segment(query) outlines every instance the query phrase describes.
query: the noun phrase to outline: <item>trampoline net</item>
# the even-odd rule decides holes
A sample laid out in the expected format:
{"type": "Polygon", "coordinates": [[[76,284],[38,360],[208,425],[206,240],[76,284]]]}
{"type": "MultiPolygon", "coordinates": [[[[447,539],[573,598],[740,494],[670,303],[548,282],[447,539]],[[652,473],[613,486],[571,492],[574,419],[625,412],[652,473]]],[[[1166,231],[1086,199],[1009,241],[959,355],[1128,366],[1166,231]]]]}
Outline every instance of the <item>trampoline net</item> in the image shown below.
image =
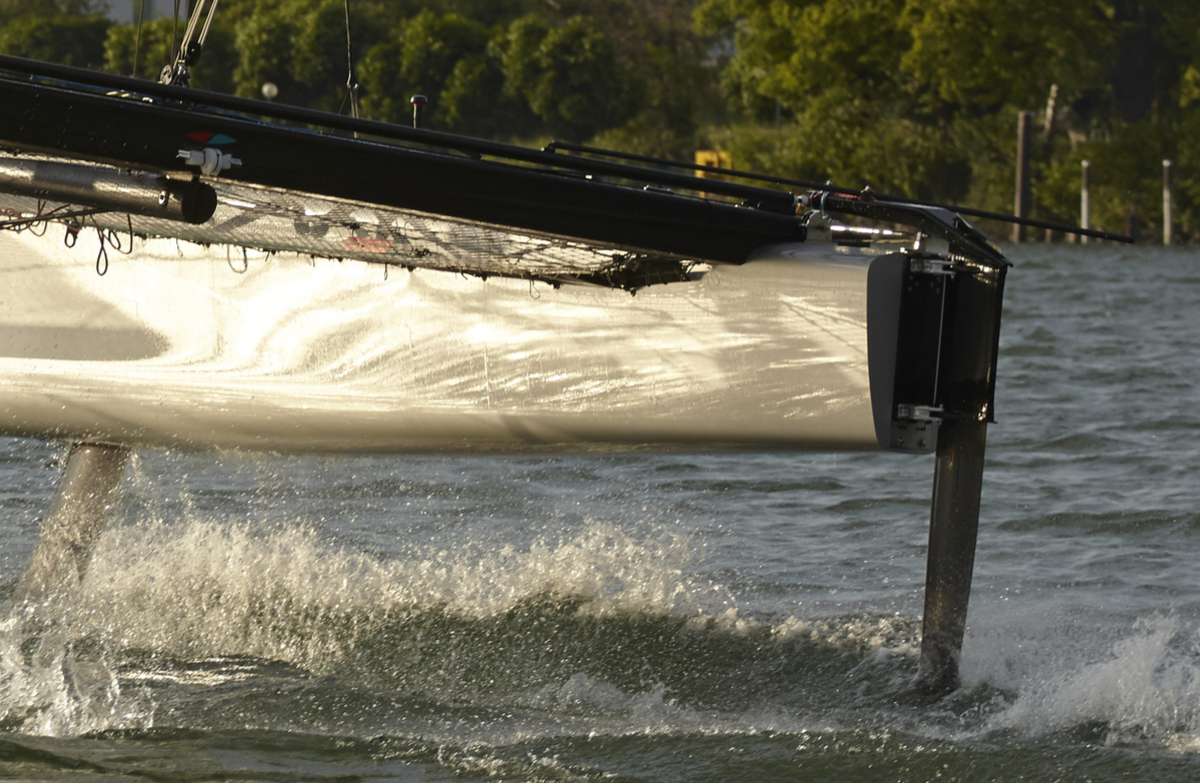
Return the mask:
{"type": "MultiPolygon", "coordinates": [[[[97,228],[115,238],[130,231],[140,237],[172,238],[207,245],[215,244],[277,252],[295,252],[324,258],[351,259],[408,267],[559,282],[584,282],[631,290],[647,285],[692,279],[692,266],[703,259],[687,259],[638,248],[603,246],[566,237],[535,233],[491,224],[228,181],[206,179],[217,192],[217,208],[211,219],[200,225],[119,211],[99,211],[83,215],[93,204],[69,204],[0,190],[0,228],[21,229],[43,216],[50,222],[97,228]]],[[[43,160],[77,165],[81,163],[37,156],[21,156],[27,160],[43,160]]],[[[118,170],[89,163],[84,165],[109,172],[118,170]]]]}

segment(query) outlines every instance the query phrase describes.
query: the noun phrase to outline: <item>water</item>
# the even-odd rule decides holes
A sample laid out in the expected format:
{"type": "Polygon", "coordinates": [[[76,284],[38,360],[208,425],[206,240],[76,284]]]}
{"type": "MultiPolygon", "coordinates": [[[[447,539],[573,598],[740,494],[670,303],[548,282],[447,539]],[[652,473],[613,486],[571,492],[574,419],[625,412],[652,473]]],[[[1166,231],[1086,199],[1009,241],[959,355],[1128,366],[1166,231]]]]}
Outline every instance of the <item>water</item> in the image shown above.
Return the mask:
{"type": "MultiPolygon", "coordinates": [[[[88,779],[836,779],[1199,779],[1200,769],[1200,488],[1192,474],[1200,467],[1200,342],[1192,335],[1200,292],[1200,252],[1090,247],[1014,248],[999,371],[998,424],[992,428],[962,689],[931,706],[897,699],[916,667],[932,460],[898,455],[651,455],[353,458],[142,453],[134,466],[120,523],[105,533],[79,595],[29,614],[6,609],[0,627],[0,777],[88,779]]],[[[0,600],[10,594],[34,544],[38,518],[50,501],[63,455],[59,444],[0,440],[0,600]]]]}

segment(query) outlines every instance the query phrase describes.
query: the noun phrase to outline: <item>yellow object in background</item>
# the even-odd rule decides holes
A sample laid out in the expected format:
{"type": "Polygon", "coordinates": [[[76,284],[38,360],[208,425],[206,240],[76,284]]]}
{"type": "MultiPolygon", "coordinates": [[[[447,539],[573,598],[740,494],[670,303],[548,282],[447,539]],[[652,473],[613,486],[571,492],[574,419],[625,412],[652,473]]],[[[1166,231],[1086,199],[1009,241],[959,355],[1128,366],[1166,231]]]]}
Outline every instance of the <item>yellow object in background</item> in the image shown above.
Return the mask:
{"type": "MultiPolygon", "coordinates": [[[[699,166],[708,166],[722,168],[732,168],[732,158],[729,152],[723,150],[707,149],[702,149],[695,152],[694,162],[699,166]]],[[[701,177],[706,175],[701,169],[697,175],[701,177]]]]}

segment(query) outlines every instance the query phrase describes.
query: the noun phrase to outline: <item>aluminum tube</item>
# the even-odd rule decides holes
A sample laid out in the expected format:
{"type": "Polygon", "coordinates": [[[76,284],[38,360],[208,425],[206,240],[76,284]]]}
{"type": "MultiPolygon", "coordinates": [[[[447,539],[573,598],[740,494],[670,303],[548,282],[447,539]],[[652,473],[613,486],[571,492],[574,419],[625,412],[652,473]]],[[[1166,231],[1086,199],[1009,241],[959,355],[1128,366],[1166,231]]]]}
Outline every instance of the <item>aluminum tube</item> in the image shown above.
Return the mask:
{"type": "Polygon", "coordinates": [[[215,211],[217,200],[214,188],[198,181],[178,182],[157,174],[127,173],[115,169],[93,165],[22,159],[0,155],[0,188],[8,192],[65,203],[199,224],[208,221],[215,211]]]}

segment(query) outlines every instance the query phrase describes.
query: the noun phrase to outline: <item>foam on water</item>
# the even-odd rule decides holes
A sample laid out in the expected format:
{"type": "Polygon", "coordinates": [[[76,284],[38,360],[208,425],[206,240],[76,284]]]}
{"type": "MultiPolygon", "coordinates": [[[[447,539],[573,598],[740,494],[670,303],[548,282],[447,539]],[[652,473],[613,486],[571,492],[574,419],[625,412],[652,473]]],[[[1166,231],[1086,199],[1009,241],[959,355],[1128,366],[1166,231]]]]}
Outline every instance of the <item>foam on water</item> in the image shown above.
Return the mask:
{"type": "MultiPolygon", "coordinates": [[[[4,727],[35,735],[74,735],[108,729],[152,727],[156,708],[139,684],[157,682],[201,686],[254,678],[256,666],[225,657],[287,663],[313,675],[348,677],[358,670],[367,683],[441,699],[530,716],[483,734],[492,741],[563,735],[800,732],[893,723],[900,709],[923,736],[953,741],[1007,731],[1039,737],[1098,722],[1109,741],[1188,750],[1200,747],[1200,632],[1172,617],[1146,618],[1112,644],[1052,629],[1053,619],[1008,618],[972,632],[964,665],[966,689],[932,720],[890,702],[914,669],[920,623],[907,615],[761,618],[739,610],[737,597],[696,568],[702,554],[693,539],[665,528],[638,535],[603,521],[536,539],[524,547],[407,547],[396,557],[375,556],[337,545],[308,524],[268,525],[191,517],[116,526],[102,537],[85,581],[69,602],[13,611],[0,628],[0,720],[4,727]],[[136,671],[122,670],[121,658],[141,651],[136,671]],[[177,662],[218,663],[188,671],[177,662]]],[[[382,727],[338,726],[342,732],[376,734],[382,727]]],[[[458,749],[459,762],[477,756],[458,749]]]]}
{"type": "MultiPolygon", "coordinates": [[[[230,676],[225,666],[173,673],[162,662],[214,661],[238,656],[289,663],[315,675],[360,676],[367,681],[459,699],[495,691],[495,701],[537,709],[566,708],[585,716],[601,713],[620,721],[609,730],[710,726],[712,712],[690,713],[679,699],[687,684],[708,682],[719,699],[739,662],[750,661],[752,682],[756,657],[772,659],[762,670],[774,674],[787,651],[818,643],[826,651],[857,652],[865,648],[904,649],[912,632],[894,619],[767,619],[743,617],[729,591],[691,569],[703,551],[689,537],[663,529],[640,535],[596,521],[576,531],[538,538],[521,550],[511,545],[492,550],[467,544],[455,551],[413,545],[397,557],[377,557],[333,544],[308,524],[272,525],[187,518],[170,522],[155,519],[112,528],[101,538],[84,582],[70,600],[32,609],[55,631],[38,644],[55,652],[37,668],[20,659],[22,623],[10,617],[2,660],[5,710],[33,712],[20,724],[25,732],[57,735],[150,724],[154,712],[121,697],[115,674],[122,652],[139,652],[138,671],[121,673],[126,686],[141,682],[216,683],[230,676]],[[86,689],[67,681],[76,641],[88,641],[94,675],[86,689]]],[[[235,666],[237,680],[250,677],[235,666]]]]}
{"type": "Polygon", "coordinates": [[[30,618],[29,608],[18,608],[0,623],[0,730],[43,736],[73,736],[102,730],[131,728],[146,729],[153,726],[153,705],[144,695],[124,693],[104,649],[69,638],[57,622],[30,618]]]}
{"type": "Polygon", "coordinates": [[[103,536],[82,588],[74,621],[81,632],[99,633],[124,645],[184,656],[244,654],[284,660],[315,669],[353,648],[360,625],[375,619],[433,611],[468,620],[500,615],[540,596],[579,600],[578,613],[596,616],[625,613],[700,615],[709,607],[726,605],[732,600],[720,586],[685,575],[683,564],[694,555],[687,537],[669,534],[641,540],[614,526],[597,523],[569,538],[536,540],[526,550],[508,546],[490,552],[467,546],[456,551],[412,546],[402,557],[384,559],[338,547],[322,539],[314,527],[302,524],[261,526],[194,519],[182,524],[153,523],[119,528],[103,536]]]}
{"type": "Polygon", "coordinates": [[[1031,657],[1018,647],[993,649],[982,661],[971,663],[977,675],[986,673],[988,683],[1016,695],[1011,702],[987,721],[984,731],[1015,730],[1025,734],[1046,734],[1088,724],[1103,724],[1107,743],[1148,743],[1170,747],[1200,743],[1200,630],[1173,617],[1156,616],[1139,619],[1127,635],[1108,646],[1089,646],[1087,639],[1061,649],[1057,657],[1031,657]]]}

